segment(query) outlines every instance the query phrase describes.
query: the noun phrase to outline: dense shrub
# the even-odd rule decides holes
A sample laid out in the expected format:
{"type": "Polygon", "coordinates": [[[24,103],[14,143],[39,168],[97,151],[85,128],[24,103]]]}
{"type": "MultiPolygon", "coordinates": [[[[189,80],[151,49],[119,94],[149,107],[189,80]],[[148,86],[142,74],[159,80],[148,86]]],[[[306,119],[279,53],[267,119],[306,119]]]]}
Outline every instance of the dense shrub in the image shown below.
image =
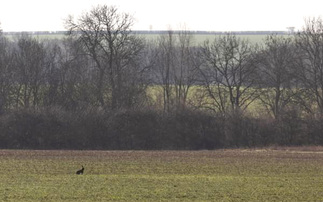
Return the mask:
{"type": "Polygon", "coordinates": [[[66,111],[59,108],[45,108],[41,109],[22,109],[8,112],[0,116],[0,147],[16,149],[103,149],[126,150],[180,149],[185,150],[214,149],[230,147],[249,147],[277,145],[323,144],[322,125],[322,118],[309,118],[305,121],[295,114],[287,113],[279,119],[250,117],[242,114],[231,114],[226,116],[206,113],[200,111],[184,110],[167,113],[151,110],[129,110],[107,111],[95,108],[85,109],[75,112],[66,111]]]}
{"type": "Polygon", "coordinates": [[[60,120],[60,113],[56,114],[48,111],[30,110],[24,110],[26,109],[14,111],[1,116],[1,134],[2,138],[1,145],[4,148],[19,148],[42,149],[49,148],[47,149],[60,148],[67,146],[68,141],[71,136],[63,136],[65,128],[68,128],[64,120],[60,120]]]}

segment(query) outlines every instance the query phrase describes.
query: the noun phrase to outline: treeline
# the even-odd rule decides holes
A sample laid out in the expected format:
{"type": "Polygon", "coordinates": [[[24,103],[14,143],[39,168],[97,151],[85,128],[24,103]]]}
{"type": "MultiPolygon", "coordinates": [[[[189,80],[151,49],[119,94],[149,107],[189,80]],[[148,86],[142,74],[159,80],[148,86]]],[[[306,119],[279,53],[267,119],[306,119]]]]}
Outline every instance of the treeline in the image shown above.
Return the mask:
{"type": "Polygon", "coordinates": [[[231,33],[223,34],[201,44],[196,44],[192,33],[188,31],[169,31],[160,35],[157,39],[147,40],[131,32],[133,18],[128,14],[119,12],[116,8],[102,5],[94,8],[76,19],[69,17],[65,22],[68,35],[62,39],[48,40],[39,40],[28,34],[21,34],[9,39],[5,35],[0,36],[0,148],[65,149],[212,149],[230,147],[264,146],[273,144],[286,145],[322,144],[323,82],[323,22],[321,18],[307,20],[302,31],[287,36],[269,35],[262,44],[254,44],[231,33]]]}

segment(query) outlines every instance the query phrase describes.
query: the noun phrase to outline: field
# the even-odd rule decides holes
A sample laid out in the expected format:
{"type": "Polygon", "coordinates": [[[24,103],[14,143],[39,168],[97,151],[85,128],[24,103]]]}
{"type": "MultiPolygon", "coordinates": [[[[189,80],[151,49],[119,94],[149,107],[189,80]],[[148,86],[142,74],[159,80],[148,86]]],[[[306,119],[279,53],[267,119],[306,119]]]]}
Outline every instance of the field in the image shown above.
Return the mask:
{"type": "MultiPolygon", "coordinates": [[[[248,40],[252,43],[254,44],[256,43],[261,44],[266,37],[268,35],[264,34],[253,34],[247,35],[249,34],[243,34],[241,35],[237,34],[237,37],[248,40]]],[[[220,36],[221,35],[205,34],[193,34],[193,45],[198,45],[203,44],[204,41],[207,40],[213,41],[214,39],[215,38],[220,36]]],[[[41,34],[35,33],[29,33],[37,39],[41,40],[48,39],[61,39],[67,35],[61,34],[63,33],[55,34],[45,34],[39,33],[41,34]]],[[[161,34],[138,34],[138,36],[145,38],[150,41],[150,40],[154,40],[158,38],[161,34]]],[[[15,36],[11,34],[4,35],[10,39],[14,39],[18,36],[15,36]]]]}
{"type": "Polygon", "coordinates": [[[323,148],[317,147],[310,150],[297,148],[246,150],[241,149],[209,151],[46,151],[0,150],[0,201],[323,201],[323,148]],[[83,164],[85,168],[84,175],[76,175],[75,173],[83,164]]]}
{"type": "MultiPolygon", "coordinates": [[[[216,38],[220,36],[221,35],[205,34],[193,34],[193,39],[192,41],[194,45],[198,45],[203,44],[203,42],[207,40],[212,41],[216,38]]],[[[251,43],[256,44],[254,43],[262,44],[267,35],[263,34],[245,35],[241,35],[237,34],[236,36],[242,39],[249,40],[251,43]]],[[[143,35],[139,35],[149,40],[153,40],[158,38],[161,35],[157,34],[147,34],[143,35]]]]}

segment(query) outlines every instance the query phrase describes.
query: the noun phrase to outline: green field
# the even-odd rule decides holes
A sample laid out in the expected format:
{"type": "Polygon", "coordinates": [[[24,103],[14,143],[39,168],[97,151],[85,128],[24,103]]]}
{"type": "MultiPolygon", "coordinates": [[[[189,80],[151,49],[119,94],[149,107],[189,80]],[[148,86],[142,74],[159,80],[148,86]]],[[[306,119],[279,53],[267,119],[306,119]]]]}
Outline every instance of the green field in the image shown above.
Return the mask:
{"type": "MultiPolygon", "coordinates": [[[[193,37],[192,44],[197,45],[201,44],[206,40],[214,41],[214,38],[221,36],[220,35],[206,34],[205,34],[193,34],[193,37]]],[[[261,34],[248,35],[242,34],[244,35],[237,35],[237,37],[239,37],[242,39],[246,39],[250,41],[252,43],[262,43],[264,39],[265,39],[267,35],[261,34]]],[[[64,37],[66,37],[66,35],[62,34],[33,34],[31,35],[40,40],[49,39],[61,39],[64,37]]],[[[157,39],[160,35],[161,34],[138,34],[138,36],[145,38],[148,40],[153,40],[157,39]]],[[[7,34],[5,36],[9,38],[10,39],[14,39],[18,36],[7,34]]]]}
{"type": "Polygon", "coordinates": [[[0,150],[0,201],[323,201],[323,148],[315,148],[311,150],[290,149],[276,150],[271,149],[251,150],[187,151],[30,151],[0,150]],[[75,172],[83,164],[85,168],[84,175],[76,175],[75,172]]]}
{"type": "MultiPolygon", "coordinates": [[[[222,35],[204,34],[193,34],[192,43],[192,44],[197,45],[203,44],[203,42],[207,40],[212,41],[216,38],[222,35]]],[[[247,40],[254,44],[256,43],[260,44],[263,43],[263,42],[267,35],[260,34],[258,35],[235,35],[239,38],[247,40]]],[[[158,38],[161,35],[157,34],[148,34],[144,35],[139,35],[149,40],[153,40],[158,38]]]]}

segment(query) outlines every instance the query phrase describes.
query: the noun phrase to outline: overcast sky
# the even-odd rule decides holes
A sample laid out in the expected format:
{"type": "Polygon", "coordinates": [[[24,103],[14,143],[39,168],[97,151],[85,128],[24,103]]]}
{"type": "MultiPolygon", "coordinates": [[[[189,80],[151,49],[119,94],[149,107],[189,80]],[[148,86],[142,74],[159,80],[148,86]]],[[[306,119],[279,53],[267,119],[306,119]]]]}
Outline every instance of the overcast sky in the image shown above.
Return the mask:
{"type": "Polygon", "coordinates": [[[305,18],[323,16],[323,0],[0,0],[0,18],[1,28],[5,31],[56,31],[65,30],[63,22],[65,18],[69,15],[79,16],[82,12],[90,10],[94,6],[101,4],[113,5],[118,7],[120,11],[132,14],[136,20],[133,30],[166,30],[170,27],[173,29],[179,29],[184,25],[190,30],[223,31],[284,31],[288,27],[295,26],[297,30],[302,28],[305,18]]]}

